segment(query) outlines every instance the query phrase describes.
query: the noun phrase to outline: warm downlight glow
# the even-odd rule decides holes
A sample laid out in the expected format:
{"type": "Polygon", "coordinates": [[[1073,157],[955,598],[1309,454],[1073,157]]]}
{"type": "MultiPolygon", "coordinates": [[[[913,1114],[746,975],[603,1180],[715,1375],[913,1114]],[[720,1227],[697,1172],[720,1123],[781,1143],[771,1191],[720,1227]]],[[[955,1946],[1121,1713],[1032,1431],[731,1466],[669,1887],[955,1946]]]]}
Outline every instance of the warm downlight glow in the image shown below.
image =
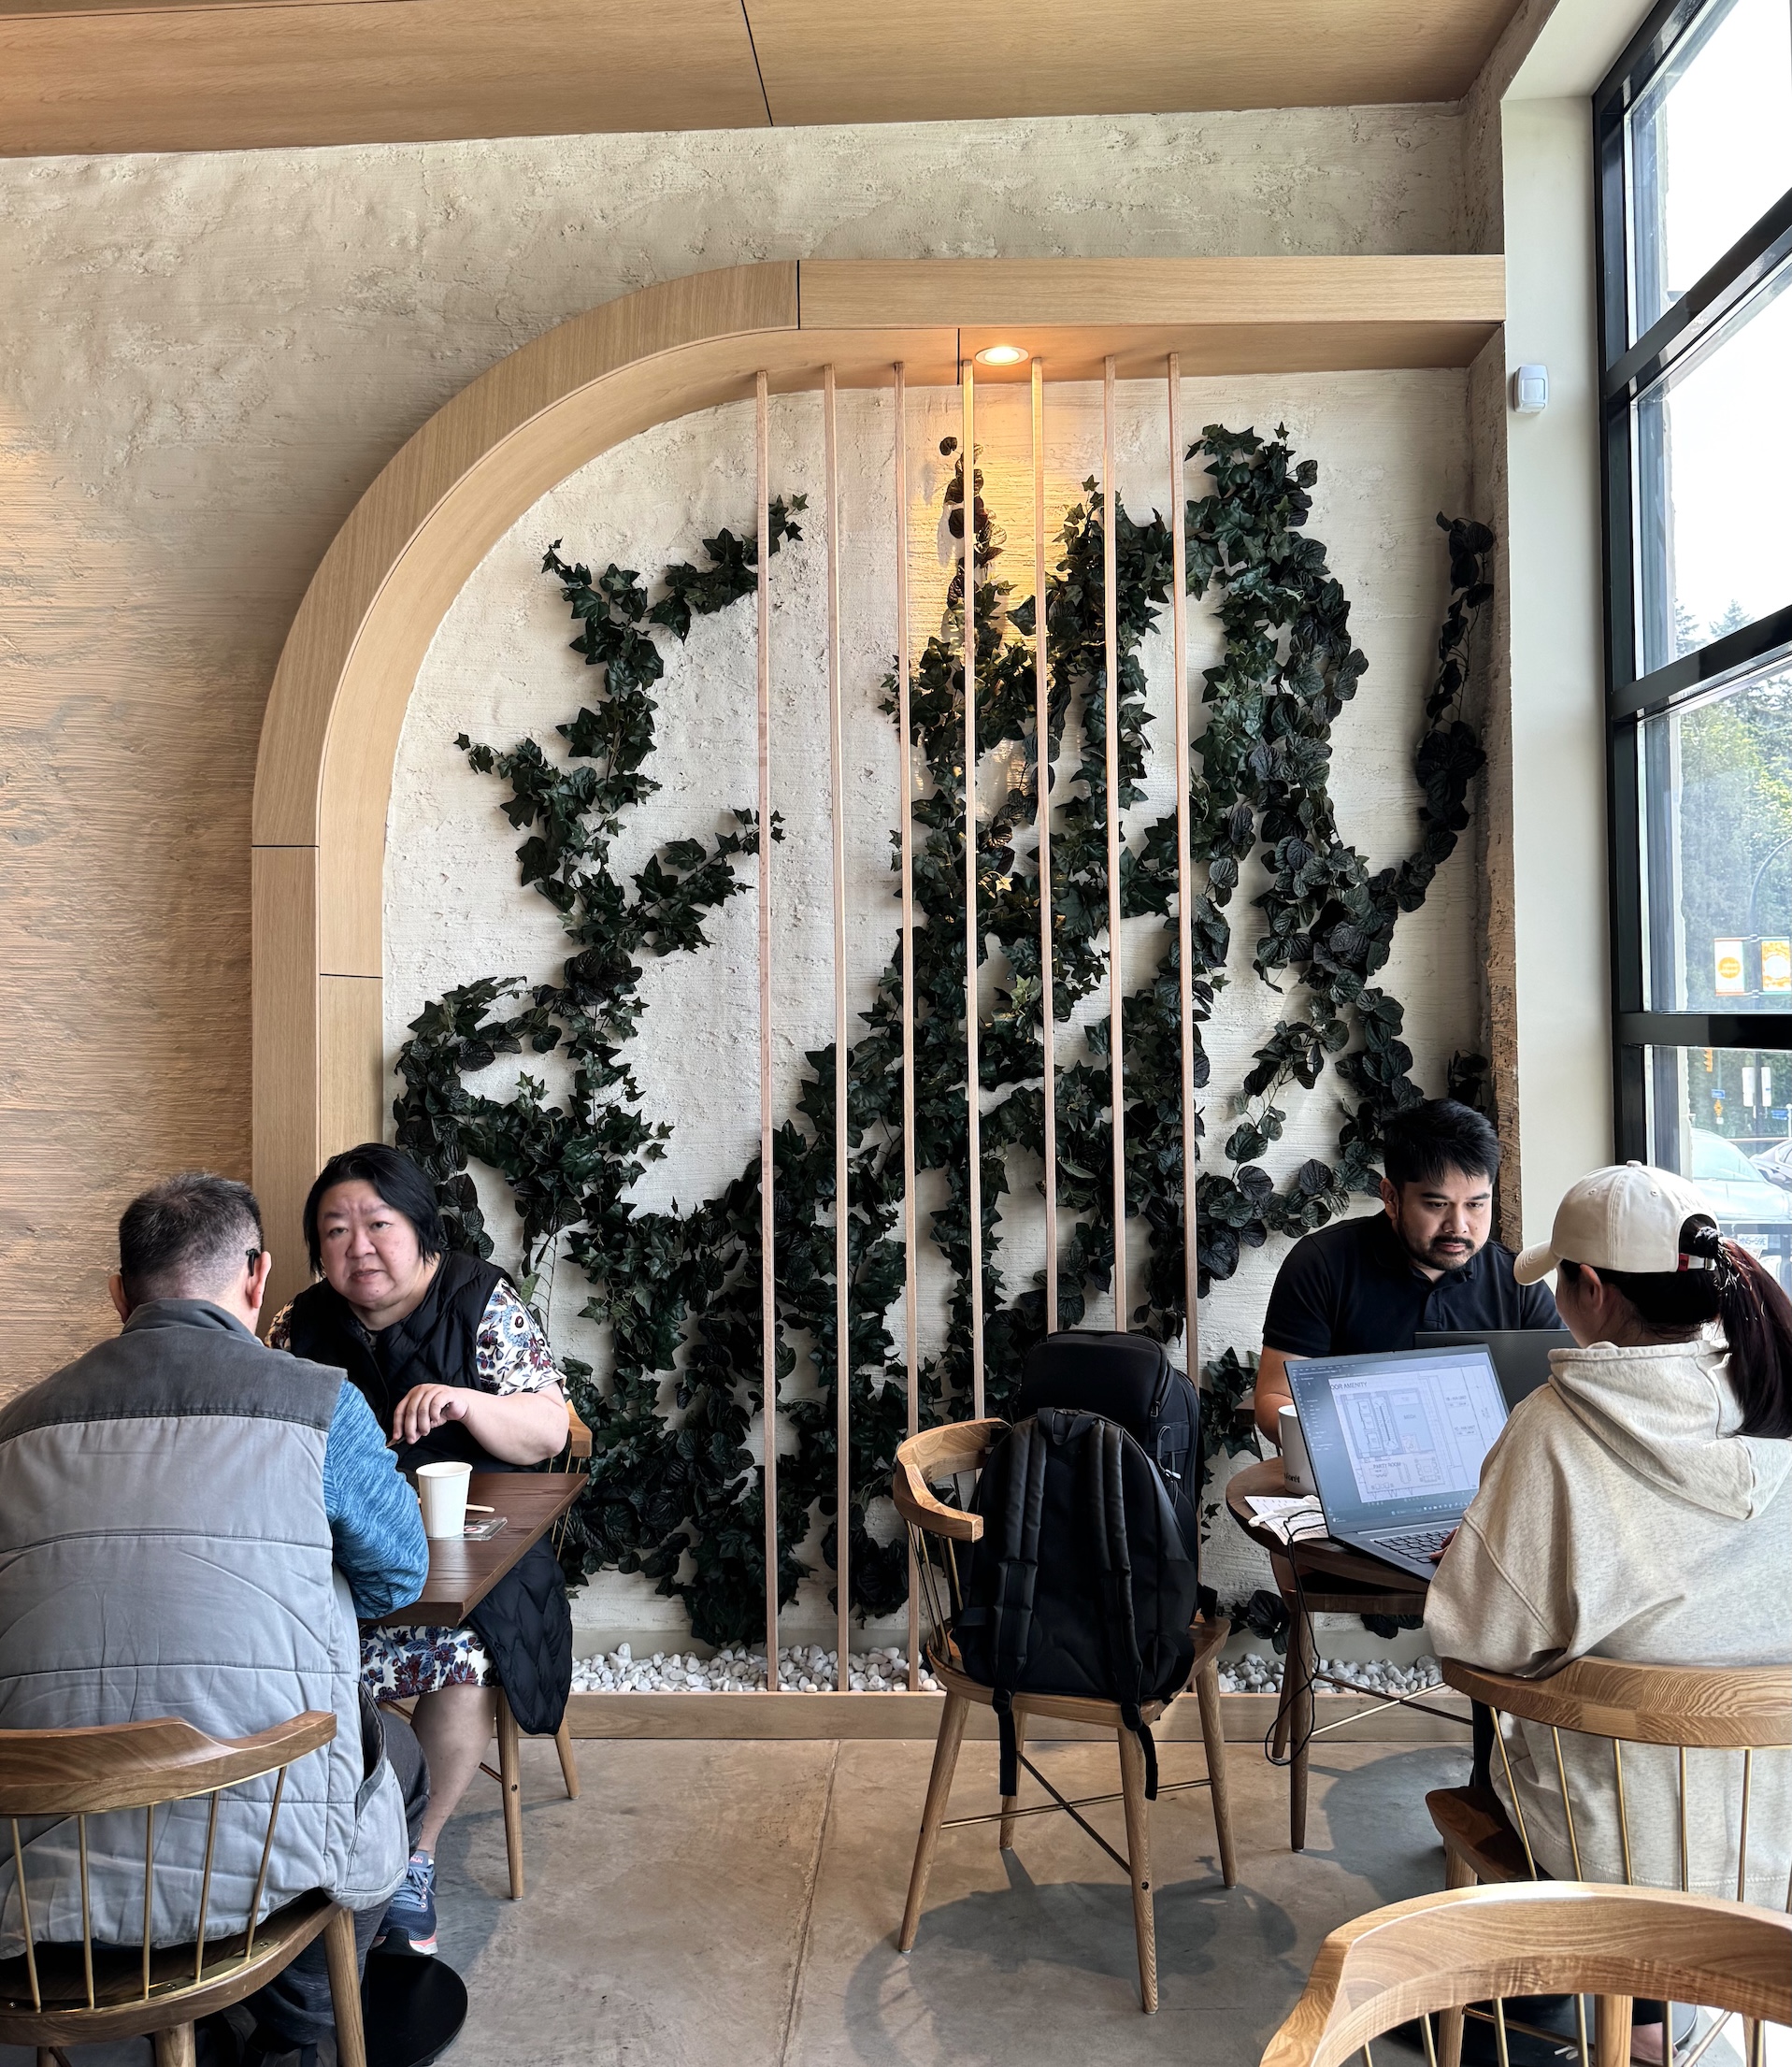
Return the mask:
{"type": "Polygon", "coordinates": [[[1004,367],[1021,363],[1026,356],[1025,350],[1019,346],[1009,344],[997,344],[981,350],[975,353],[976,364],[987,366],[1004,367]]]}

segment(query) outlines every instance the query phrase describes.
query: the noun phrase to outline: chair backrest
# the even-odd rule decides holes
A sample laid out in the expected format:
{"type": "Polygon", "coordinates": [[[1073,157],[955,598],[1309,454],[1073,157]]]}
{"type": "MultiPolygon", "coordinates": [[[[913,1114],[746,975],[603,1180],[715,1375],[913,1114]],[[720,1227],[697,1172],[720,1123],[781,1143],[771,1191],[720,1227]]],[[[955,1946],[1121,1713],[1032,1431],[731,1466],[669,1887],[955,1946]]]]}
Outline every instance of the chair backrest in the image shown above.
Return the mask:
{"type": "MultiPolygon", "coordinates": [[[[1631,1878],[1632,1832],[1624,1779],[1623,1744],[1631,1744],[1678,1748],[1676,1783],[1682,1886],[1687,1885],[1688,1835],[1692,1820],[1687,1791],[1689,1749],[1740,1753],[1735,1778],[1740,1790],[1737,1900],[1744,1900],[1756,1752],[1792,1746],[1792,1666],[1752,1668],[1681,1668],[1584,1658],[1543,1679],[1524,1679],[1492,1672],[1453,1658],[1440,1661],[1444,1683],[1496,1711],[1549,1729],[1554,1745],[1570,1850],[1578,1872],[1581,1856],[1560,1733],[1605,1739],[1611,1744],[1613,1785],[1627,1884],[1631,1878]]],[[[1521,1795],[1512,1780],[1504,1730],[1497,1727],[1496,1739],[1533,1879],[1538,1871],[1521,1795]]]]}
{"type": "Polygon", "coordinates": [[[932,1488],[946,1482],[973,1478],[982,1469],[995,1442],[1007,1431],[1008,1423],[992,1418],[937,1427],[907,1439],[897,1448],[892,1486],[892,1500],[908,1527],[928,1626],[925,1641],[927,1651],[943,1658],[952,1619],[963,1601],[956,1546],[980,1541],[983,1528],[982,1517],[939,1499],[932,1488]]]}
{"type": "Polygon", "coordinates": [[[1600,1999],[1600,2057],[1622,2062],[1628,2055],[1628,1999],[1691,2002],[1777,2024],[1792,2022],[1792,1919],[1773,1912],[1674,1892],[1569,1883],[1517,1884],[1432,1894],[1371,1912],[1331,1933],[1319,1950],[1306,1990],[1262,2056],[1262,2067],[1335,2067],[1398,2025],[1467,2004],[1517,1995],[1592,1994],[1600,1999]]]}
{"type": "Polygon", "coordinates": [[[1494,1709],[1549,1727],[1626,1742],[1721,1749],[1777,1748],[1792,1743],[1792,1665],[1756,1668],[1683,1668],[1584,1658],[1545,1678],[1523,1679],[1494,1673],[1455,1659],[1441,1661],[1445,1682],[1494,1709]]]}
{"type": "MultiPolygon", "coordinates": [[[[76,1818],[80,1864],[82,1990],[88,2009],[96,2007],[95,1965],[88,1872],[87,1817],[140,1809],[145,1816],[140,2001],[169,1991],[152,1988],[151,1922],[154,1910],[156,1808],[208,1794],[211,1797],[191,1986],[198,1988],[206,1973],[208,1915],[220,1798],[226,1790],[271,1773],[279,1774],[269,1803],[259,1871],[244,1924],[241,1961],[251,1958],[272,1854],[286,1772],[293,1763],[334,1741],[337,1718],[328,1712],[306,1711],[280,1725],[238,1740],[215,1740],[186,1722],[167,1717],[111,1726],[0,1731],[0,1816],[7,1820],[24,1948],[25,1975],[34,2012],[45,2007],[37,1936],[34,1933],[26,1850],[20,1829],[21,1819],[76,1818]]],[[[7,1989],[0,1980],[0,2008],[7,1989]]]]}
{"type": "Polygon", "coordinates": [[[572,1402],[568,1399],[566,1405],[568,1430],[567,1443],[564,1455],[569,1465],[576,1467],[581,1464],[588,1468],[593,1455],[593,1437],[591,1428],[581,1417],[572,1402]]]}

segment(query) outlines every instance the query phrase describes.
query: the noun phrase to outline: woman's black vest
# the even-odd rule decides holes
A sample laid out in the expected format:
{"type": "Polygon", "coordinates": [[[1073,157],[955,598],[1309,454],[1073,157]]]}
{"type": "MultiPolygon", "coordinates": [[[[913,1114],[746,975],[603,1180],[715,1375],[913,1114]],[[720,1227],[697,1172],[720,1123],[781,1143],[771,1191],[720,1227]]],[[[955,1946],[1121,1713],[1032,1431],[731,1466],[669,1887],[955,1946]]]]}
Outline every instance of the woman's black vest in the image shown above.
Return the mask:
{"type": "MultiPolygon", "coordinates": [[[[344,1299],[323,1281],[313,1285],[294,1300],[288,1313],[288,1344],[294,1356],[344,1371],[367,1400],[382,1430],[389,1434],[396,1406],[413,1387],[429,1383],[477,1390],[477,1336],[485,1309],[506,1272],[475,1256],[446,1254],[422,1302],[406,1319],[370,1335],[344,1299]]],[[[571,1617],[558,1562],[546,1540],[538,1543],[469,1614],[466,1621],[484,1644],[523,1731],[551,1735],[559,1727],[571,1685],[571,1617]]],[[[409,1472],[426,1461],[463,1461],[488,1471],[519,1469],[490,1456],[461,1422],[451,1422],[397,1453],[398,1468],[409,1472]]]]}
{"type": "MultiPolygon", "coordinates": [[[[431,1383],[477,1390],[477,1331],[493,1293],[508,1275],[496,1266],[468,1254],[445,1254],[421,1303],[407,1318],[372,1335],[362,1325],[346,1300],[326,1281],[314,1284],[293,1301],[288,1317],[289,1344],[294,1354],[329,1367],[342,1369],[366,1399],[383,1432],[390,1435],[397,1403],[415,1386],[431,1383]]],[[[481,1470],[511,1469],[488,1454],[461,1422],[449,1422],[397,1453],[398,1468],[408,1473],[425,1461],[466,1461],[481,1470]]]]}

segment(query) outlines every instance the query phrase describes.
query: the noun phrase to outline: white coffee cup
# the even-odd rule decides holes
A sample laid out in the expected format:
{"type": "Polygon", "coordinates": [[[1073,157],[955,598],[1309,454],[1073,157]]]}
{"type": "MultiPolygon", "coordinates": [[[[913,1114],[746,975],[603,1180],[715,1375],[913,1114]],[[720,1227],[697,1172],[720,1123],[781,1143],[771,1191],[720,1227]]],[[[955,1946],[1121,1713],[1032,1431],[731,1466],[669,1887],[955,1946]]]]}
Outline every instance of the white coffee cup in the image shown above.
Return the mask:
{"type": "Polygon", "coordinates": [[[450,1539],[464,1536],[471,1471],[470,1463],[445,1461],[425,1463],[416,1467],[416,1480],[426,1538],[450,1539]]]}
{"type": "Polygon", "coordinates": [[[1278,1430],[1281,1445],[1285,1486],[1290,1493],[1311,1494],[1315,1491],[1308,1452],[1296,1406],[1289,1404],[1280,1408],[1278,1415],[1278,1430]]]}

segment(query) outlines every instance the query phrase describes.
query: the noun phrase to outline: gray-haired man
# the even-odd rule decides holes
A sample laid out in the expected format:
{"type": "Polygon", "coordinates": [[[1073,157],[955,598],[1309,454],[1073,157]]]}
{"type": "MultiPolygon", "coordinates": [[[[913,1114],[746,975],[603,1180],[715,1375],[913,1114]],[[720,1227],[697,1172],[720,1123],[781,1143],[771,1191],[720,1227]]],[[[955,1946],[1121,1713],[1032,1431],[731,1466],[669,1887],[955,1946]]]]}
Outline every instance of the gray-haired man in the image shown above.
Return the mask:
{"type": "MultiPolygon", "coordinates": [[[[120,1268],[110,1285],[123,1329],[0,1412],[0,1729],[93,1726],[174,1715],[222,1739],[246,1736],[309,1709],[335,1713],[336,1739],[289,1770],[262,1914],[319,1888],[354,1911],[364,1953],[405,1868],[428,1790],[421,1755],[402,1722],[385,1725],[360,1687],[358,1622],[416,1599],[428,1570],[421,1516],[366,1402],[340,1372],[266,1350],[253,1333],[269,1270],[257,1203],[243,1184],[192,1172],[166,1180],[133,1201],[120,1223],[120,1268]]],[[[208,1806],[203,1799],[164,1810],[158,1828],[153,1942],[190,1941],[198,1926],[208,1806]]],[[[88,1817],[94,1937],[129,1945],[142,1937],[141,1873],[107,1875],[106,1859],[140,1859],[141,1817],[88,1817]]],[[[259,1867],[266,1806],[243,1790],[222,1797],[208,1916],[219,1932],[240,1929],[259,1867]]],[[[34,1924],[50,1939],[80,1938],[80,1865],[72,1824],[39,1832],[24,1854],[34,1924]]],[[[251,2002],[271,2034],[308,2048],[331,2030],[322,1941],[251,2002]]],[[[0,1959],[20,1952],[12,1860],[0,1864],[0,1959]]]]}

